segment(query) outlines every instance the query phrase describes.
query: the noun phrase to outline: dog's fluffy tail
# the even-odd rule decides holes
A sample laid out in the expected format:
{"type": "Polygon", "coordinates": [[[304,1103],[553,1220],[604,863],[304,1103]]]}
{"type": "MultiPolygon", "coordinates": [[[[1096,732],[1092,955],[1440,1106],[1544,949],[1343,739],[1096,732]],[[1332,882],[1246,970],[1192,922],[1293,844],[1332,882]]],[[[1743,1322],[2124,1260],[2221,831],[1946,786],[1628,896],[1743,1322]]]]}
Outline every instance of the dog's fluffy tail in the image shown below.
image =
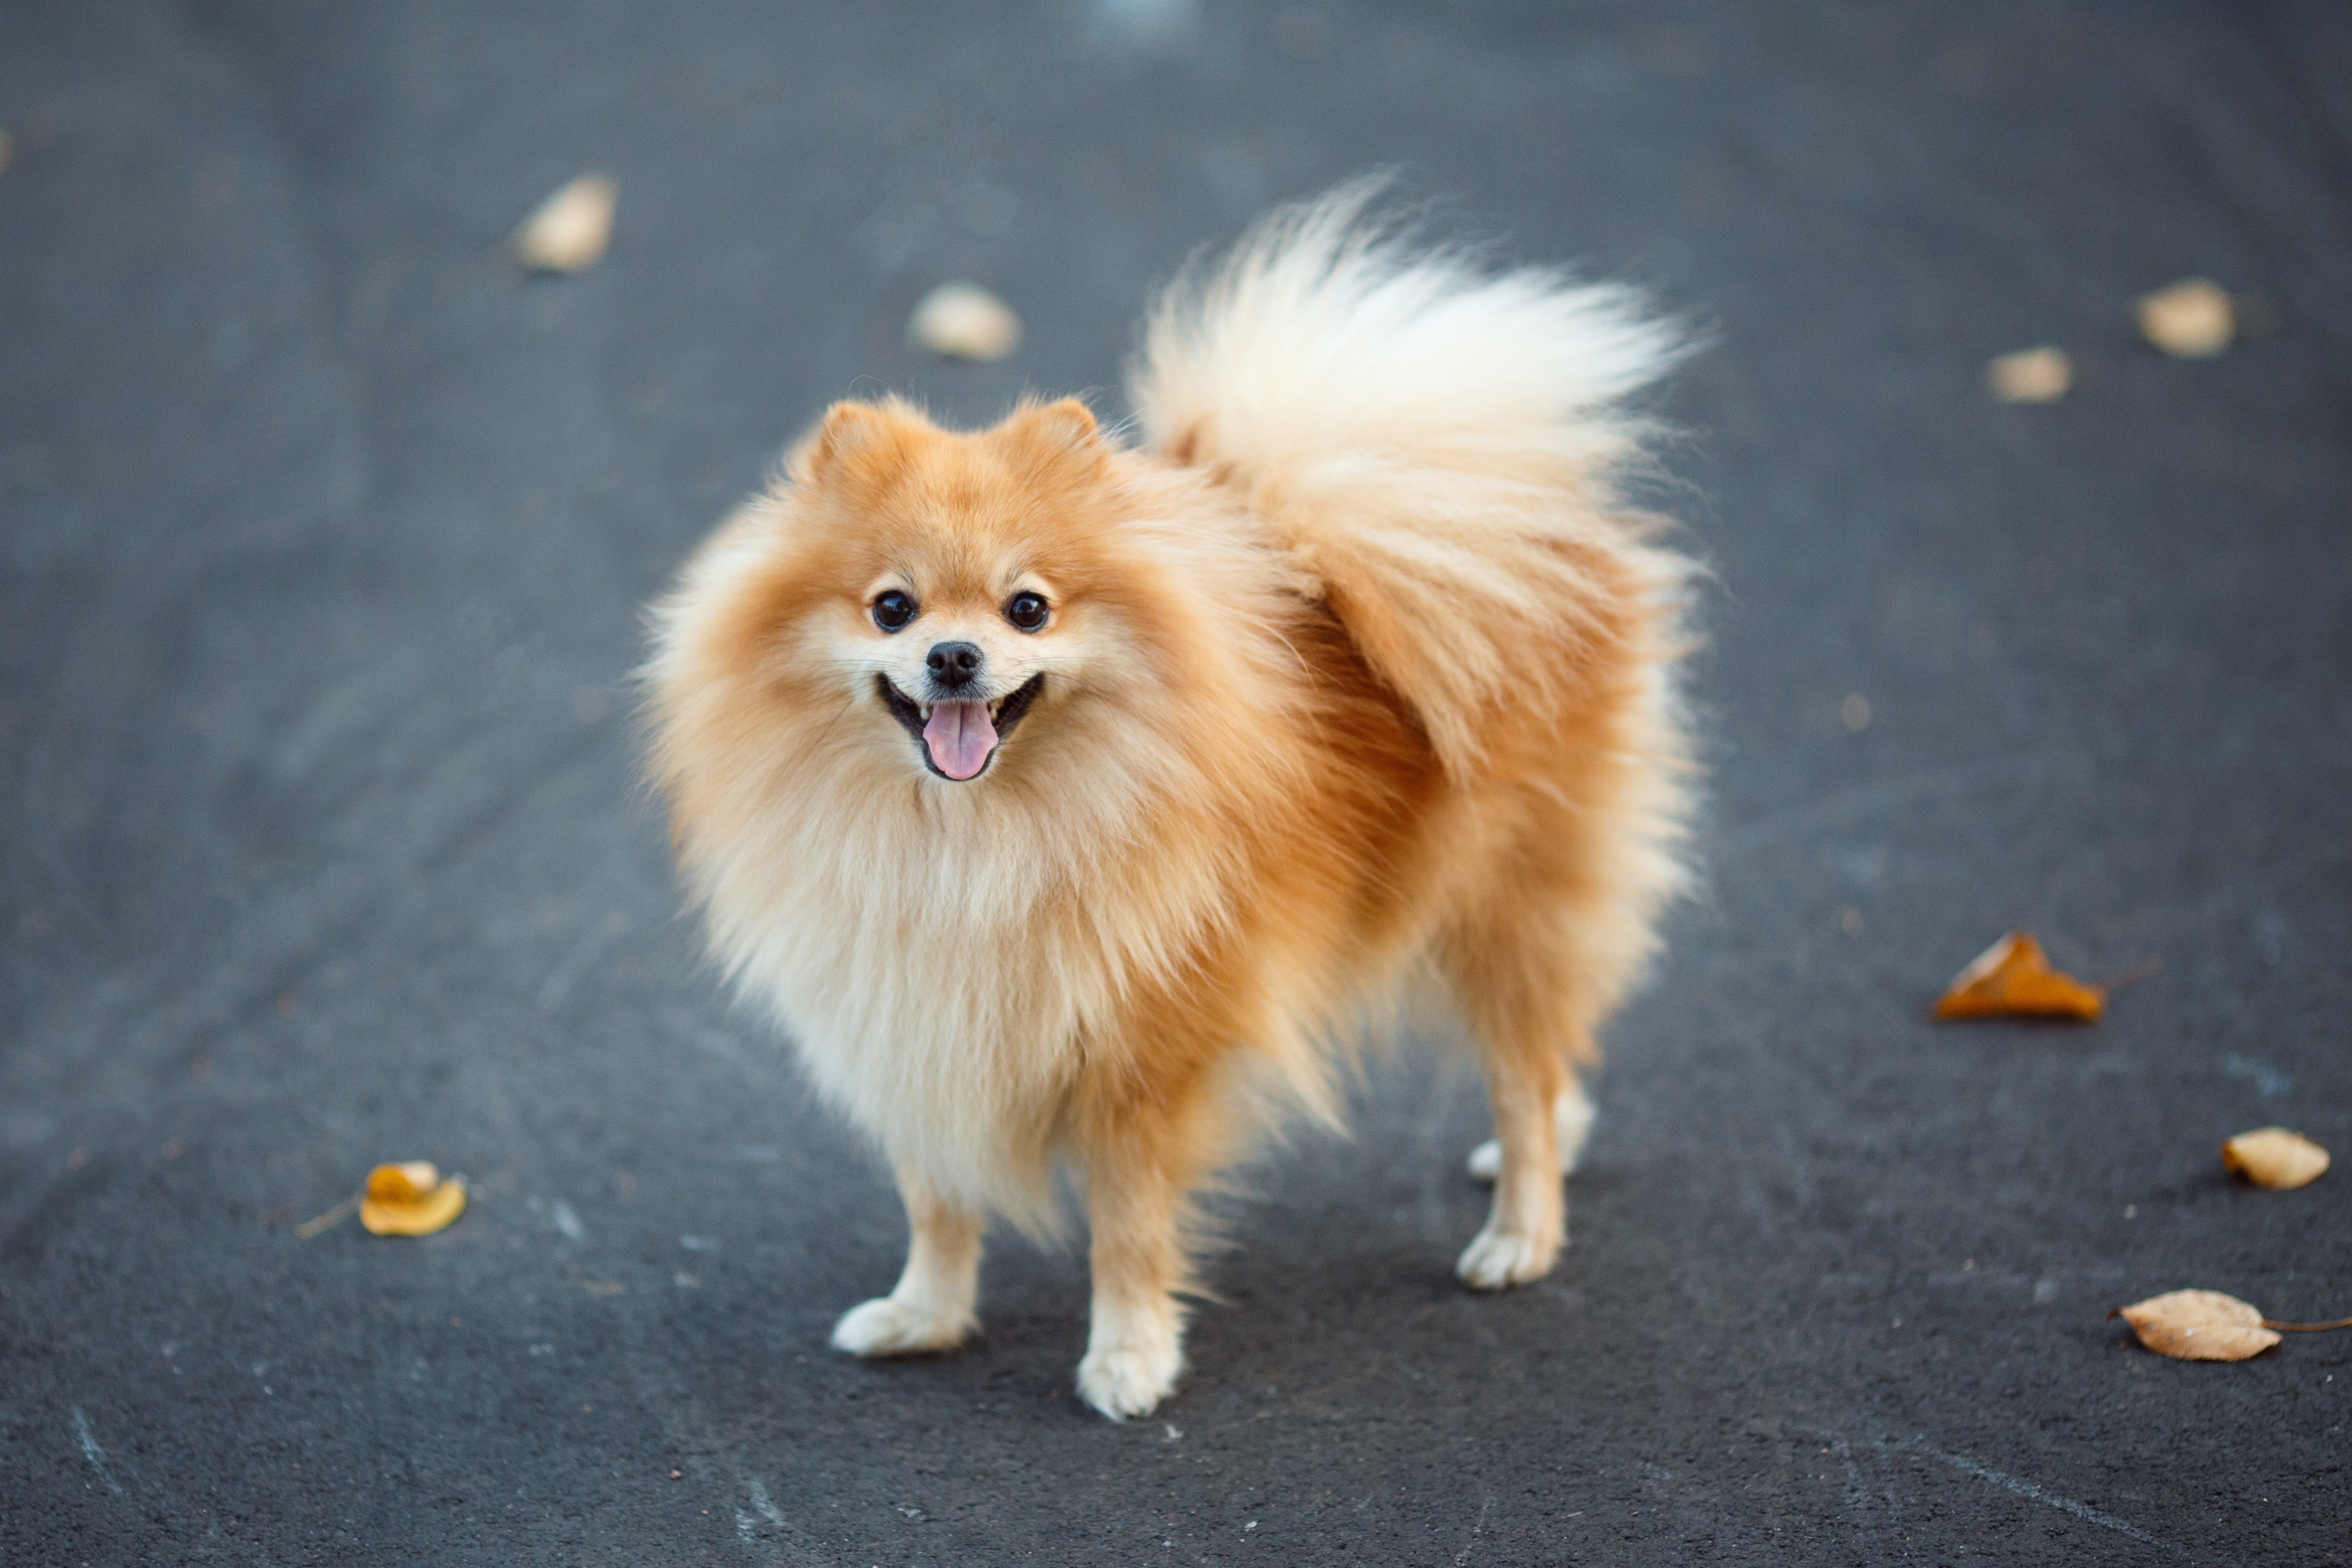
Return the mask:
{"type": "Polygon", "coordinates": [[[1621,502],[1614,486],[1639,454],[1644,426],[1622,403],[1681,358],[1686,340],[1622,287],[1576,285],[1551,270],[1494,271],[1463,250],[1428,247],[1373,211],[1384,182],[1355,182],[1263,221],[1221,263],[1181,276],[1154,307],[1129,380],[1129,401],[1149,445],[1241,491],[1315,576],[1370,665],[1415,712],[1449,770],[1476,768],[1496,709],[1557,704],[1598,676],[1672,658],[1672,651],[1626,646],[1671,637],[1683,559],[1643,544],[1649,524],[1621,502]]]}

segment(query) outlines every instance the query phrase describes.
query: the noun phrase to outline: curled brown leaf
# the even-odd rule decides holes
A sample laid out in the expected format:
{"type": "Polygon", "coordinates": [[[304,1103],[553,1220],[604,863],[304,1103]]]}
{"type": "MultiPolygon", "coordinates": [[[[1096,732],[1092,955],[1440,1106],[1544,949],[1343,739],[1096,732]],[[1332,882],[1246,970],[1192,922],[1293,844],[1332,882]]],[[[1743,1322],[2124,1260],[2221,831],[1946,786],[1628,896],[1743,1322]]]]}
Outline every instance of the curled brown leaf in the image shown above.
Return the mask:
{"type": "Polygon", "coordinates": [[[466,1207],[467,1193],[462,1178],[444,1178],[432,1162],[418,1161],[380,1165],[370,1173],[360,1204],[361,1223],[372,1233],[382,1235],[420,1236],[436,1232],[453,1222],[466,1207]]]}
{"type": "Polygon", "coordinates": [[[2085,983],[2053,968],[2036,938],[2024,931],[2013,931],[2003,936],[1958,973],[1935,1005],[1933,1016],[1939,1020],[1995,1017],[2068,1018],[2095,1022],[2104,1014],[2105,988],[2085,983]]]}

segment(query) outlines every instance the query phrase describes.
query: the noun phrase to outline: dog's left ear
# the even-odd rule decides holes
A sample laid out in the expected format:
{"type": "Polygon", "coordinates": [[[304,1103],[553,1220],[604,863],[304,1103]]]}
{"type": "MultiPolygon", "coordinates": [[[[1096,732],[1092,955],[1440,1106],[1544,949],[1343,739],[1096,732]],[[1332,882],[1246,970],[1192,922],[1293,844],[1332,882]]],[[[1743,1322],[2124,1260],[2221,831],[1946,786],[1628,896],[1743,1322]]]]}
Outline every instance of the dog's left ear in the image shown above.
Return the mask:
{"type": "Polygon", "coordinates": [[[1097,422],[1085,403],[1074,396],[1052,403],[1023,408],[1005,422],[1002,433],[1016,441],[1059,458],[1077,458],[1089,469],[1099,467],[1108,455],[1097,422]]]}

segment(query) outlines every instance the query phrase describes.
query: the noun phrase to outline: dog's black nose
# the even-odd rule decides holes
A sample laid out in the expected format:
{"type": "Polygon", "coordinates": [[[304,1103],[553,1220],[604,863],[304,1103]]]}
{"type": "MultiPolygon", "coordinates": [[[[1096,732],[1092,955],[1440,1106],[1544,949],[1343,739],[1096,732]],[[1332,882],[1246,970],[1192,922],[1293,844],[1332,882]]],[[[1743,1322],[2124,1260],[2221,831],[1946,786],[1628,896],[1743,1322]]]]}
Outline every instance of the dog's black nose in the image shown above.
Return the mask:
{"type": "Polygon", "coordinates": [[[977,676],[983,659],[982,650],[969,641],[936,643],[928,652],[926,663],[934,683],[941,691],[953,691],[971,684],[977,676]]]}

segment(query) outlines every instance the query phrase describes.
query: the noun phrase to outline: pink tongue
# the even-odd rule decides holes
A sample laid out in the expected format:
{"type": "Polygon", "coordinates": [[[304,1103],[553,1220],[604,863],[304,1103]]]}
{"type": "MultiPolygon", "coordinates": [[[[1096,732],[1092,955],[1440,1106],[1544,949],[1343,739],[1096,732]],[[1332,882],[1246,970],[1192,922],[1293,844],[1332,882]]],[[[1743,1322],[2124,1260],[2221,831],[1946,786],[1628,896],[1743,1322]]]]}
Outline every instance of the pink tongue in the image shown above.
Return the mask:
{"type": "Polygon", "coordinates": [[[924,727],[924,737],[934,764],[951,779],[963,780],[976,776],[985,765],[998,740],[985,704],[975,700],[937,704],[924,727]]]}

